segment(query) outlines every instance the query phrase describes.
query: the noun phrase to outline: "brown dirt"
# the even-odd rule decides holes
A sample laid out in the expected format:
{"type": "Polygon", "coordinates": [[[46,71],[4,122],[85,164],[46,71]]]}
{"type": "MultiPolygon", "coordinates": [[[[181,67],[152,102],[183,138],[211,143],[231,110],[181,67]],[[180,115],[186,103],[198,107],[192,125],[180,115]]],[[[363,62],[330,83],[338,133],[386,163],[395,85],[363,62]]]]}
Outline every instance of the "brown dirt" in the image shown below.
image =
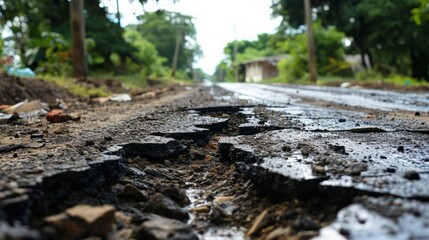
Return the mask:
{"type": "Polygon", "coordinates": [[[3,104],[11,105],[25,100],[26,99],[30,100],[35,100],[39,99],[43,102],[50,103],[55,103],[56,99],[61,99],[65,101],[69,101],[75,97],[64,89],[52,83],[50,83],[40,79],[33,79],[8,76],[4,74],[0,74],[0,105],[3,104]]]}

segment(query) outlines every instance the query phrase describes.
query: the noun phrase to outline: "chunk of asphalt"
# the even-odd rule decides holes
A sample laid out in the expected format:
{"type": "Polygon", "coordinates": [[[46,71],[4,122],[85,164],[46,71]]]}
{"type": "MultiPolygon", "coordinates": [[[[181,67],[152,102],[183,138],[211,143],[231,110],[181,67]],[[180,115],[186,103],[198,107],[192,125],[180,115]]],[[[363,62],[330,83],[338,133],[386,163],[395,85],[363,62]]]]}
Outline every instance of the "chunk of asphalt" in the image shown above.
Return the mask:
{"type": "Polygon", "coordinates": [[[219,152],[221,160],[235,163],[238,170],[255,182],[273,190],[287,194],[297,191],[311,193],[319,190],[327,193],[333,190],[356,194],[364,192],[377,195],[384,194],[409,198],[429,198],[429,174],[404,174],[409,171],[426,172],[427,166],[420,161],[429,154],[429,149],[412,146],[423,146],[429,139],[429,135],[406,132],[355,133],[347,132],[323,132],[317,133],[288,129],[279,131],[258,134],[250,136],[222,137],[219,142],[219,152]],[[396,151],[392,151],[392,147],[403,141],[403,139],[410,139],[407,143],[407,155],[396,151]],[[301,151],[305,144],[313,149],[310,153],[301,151]],[[323,175],[314,170],[319,166],[323,166],[325,170],[323,175]],[[293,146],[289,152],[282,151],[282,146],[293,146]],[[343,154],[345,149],[350,149],[347,153],[343,154]],[[397,166],[394,171],[390,166],[397,166]]]}
{"type": "Polygon", "coordinates": [[[156,159],[160,160],[166,158],[178,156],[181,153],[187,149],[187,147],[178,141],[172,138],[168,138],[157,136],[148,136],[137,142],[133,142],[127,143],[122,145],[125,155],[125,157],[142,157],[150,159],[156,159]]]}

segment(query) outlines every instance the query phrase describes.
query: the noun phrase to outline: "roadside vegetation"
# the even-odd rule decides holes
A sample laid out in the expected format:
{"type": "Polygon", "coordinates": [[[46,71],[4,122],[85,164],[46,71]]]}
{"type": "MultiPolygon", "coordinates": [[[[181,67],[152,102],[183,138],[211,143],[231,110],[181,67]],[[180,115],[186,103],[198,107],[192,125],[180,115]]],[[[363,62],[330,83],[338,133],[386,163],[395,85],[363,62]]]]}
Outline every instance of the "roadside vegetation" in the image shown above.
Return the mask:
{"type": "MultiPolygon", "coordinates": [[[[184,81],[203,80],[195,78],[207,76],[201,69],[193,69],[193,63],[202,55],[196,40],[196,31],[190,16],[160,10],[153,13],[148,12],[140,16],[137,24],[123,27],[118,23],[117,16],[108,12],[106,7],[101,0],[95,1],[85,1],[86,45],[86,59],[88,63],[90,78],[119,82],[126,89],[142,89],[154,83],[161,84],[173,81],[177,79],[184,81]],[[172,71],[175,49],[178,48],[178,53],[175,73],[173,78],[172,71]]],[[[2,72],[8,68],[21,69],[27,67],[33,70],[36,74],[36,79],[43,79],[57,84],[66,88],[75,95],[84,97],[92,95],[104,96],[112,93],[106,86],[82,85],[80,81],[72,78],[72,52],[69,1],[65,0],[54,1],[50,0],[20,0],[16,1],[0,1],[0,55],[2,72]],[[6,61],[11,55],[13,61],[6,61]]]]}
{"type": "MultiPolygon", "coordinates": [[[[406,87],[428,86],[429,76],[429,34],[427,30],[429,26],[429,4],[427,0],[400,0],[396,1],[382,0],[374,2],[370,0],[350,1],[341,1],[330,0],[313,2],[313,25],[316,51],[317,72],[319,76],[318,85],[333,85],[333,83],[349,82],[355,85],[380,85],[387,84],[406,87]],[[394,12],[395,18],[391,17],[394,12]]],[[[272,8],[273,16],[282,17],[283,21],[275,34],[261,34],[256,41],[243,40],[230,42],[224,47],[225,59],[218,64],[213,80],[218,81],[237,81],[245,81],[245,62],[271,56],[286,56],[276,64],[280,75],[271,79],[262,80],[265,82],[275,82],[301,84],[310,84],[308,73],[308,56],[307,33],[304,21],[303,0],[293,0],[287,1],[273,0],[272,8]]]]}

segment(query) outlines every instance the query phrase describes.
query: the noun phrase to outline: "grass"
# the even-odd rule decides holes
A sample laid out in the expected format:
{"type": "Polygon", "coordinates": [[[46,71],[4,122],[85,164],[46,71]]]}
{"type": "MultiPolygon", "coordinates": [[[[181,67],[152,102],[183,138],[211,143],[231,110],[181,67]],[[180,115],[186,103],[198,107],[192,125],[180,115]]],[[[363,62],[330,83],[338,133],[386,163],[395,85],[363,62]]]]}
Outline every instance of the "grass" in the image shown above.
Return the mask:
{"type": "Polygon", "coordinates": [[[104,97],[113,94],[105,86],[99,87],[88,87],[81,84],[77,83],[70,77],[60,77],[56,76],[43,75],[37,77],[45,80],[45,81],[53,83],[59,86],[64,88],[68,91],[76,96],[86,98],[90,97],[92,95],[96,95],[104,97]]]}
{"type": "Polygon", "coordinates": [[[118,81],[122,83],[126,88],[131,89],[139,90],[148,87],[148,83],[146,79],[138,74],[120,75],[116,75],[112,73],[104,72],[100,72],[102,73],[94,73],[94,77],[104,79],[113,79],[114,81],[118,81]]]}
{"type": "MultiPolygon", "coordinates": [[[[53,83],[59,86],[64,88],[71,93],[78,97],[87,98],[93,95],[104,97],[109,96],[113,94],[111,90],[106,86],[97,87],[91,86],[85,86],[84,84],[76,82],[73,78],[69,77],[56,76],[46,75],[38,75],[37,78],[40,79],[44,79],[45,81],[53,83]]],[[[141,90],[145,88],[149,87],[147,79],[143,77],[138,74],[120,75],[115,75],[112,73],[95,73],[89,77],[101,79],[111,79],[115,81],[120,82],[125,89],[132,90],[141,90]]],[[[185,80],[170,78],[163,78],[159,80],[162,85],[173,84],[188,84],[192,82],[189,80],[185,80]]]]}

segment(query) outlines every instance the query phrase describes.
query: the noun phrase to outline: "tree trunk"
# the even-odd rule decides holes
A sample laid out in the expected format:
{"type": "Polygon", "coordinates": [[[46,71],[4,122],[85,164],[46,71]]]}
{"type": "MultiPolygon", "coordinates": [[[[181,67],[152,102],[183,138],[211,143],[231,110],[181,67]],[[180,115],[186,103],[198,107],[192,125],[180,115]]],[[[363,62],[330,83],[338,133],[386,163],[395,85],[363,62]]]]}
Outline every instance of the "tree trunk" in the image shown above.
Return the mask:
{"type": "Polygon", "coordinates": [[[317,82],[317,76],[316,59],[315,48],[313,31],[311,15],[311,9],[310,0],[304,0],[304,3],[305,19],[307,27],[308,45],[308,54],[309,60],[308,58],[309,68],[310,80],[313,84],[317,82]]]}
{"type": "Polygon", "coordinates": [[[429,81],[429,57],[425,56],[421,56],[421,54],[419,54],[411,53],[410,59],[411,57],[411,63],[412,77],[420,80],[423,79],[427,81],[429,81]]]}
{"type": "Polygon", "coordinates": [[[176,74],[178,58],[179,57],[180,47],[182,43],[183,34],[182,32],[177,35],[177,36],[175,48],[173,59],[172,72],[172,77],[174,78],[176,74]]]}
{"type": "Polygon", "coordinates": [[[88,71],[86,60],[85,39],[85,28],[83,12],[83,0],[71,0],[70,6],[71,18],[72,43],[73,65],[73,77],[87,77],[88,71]]]}

